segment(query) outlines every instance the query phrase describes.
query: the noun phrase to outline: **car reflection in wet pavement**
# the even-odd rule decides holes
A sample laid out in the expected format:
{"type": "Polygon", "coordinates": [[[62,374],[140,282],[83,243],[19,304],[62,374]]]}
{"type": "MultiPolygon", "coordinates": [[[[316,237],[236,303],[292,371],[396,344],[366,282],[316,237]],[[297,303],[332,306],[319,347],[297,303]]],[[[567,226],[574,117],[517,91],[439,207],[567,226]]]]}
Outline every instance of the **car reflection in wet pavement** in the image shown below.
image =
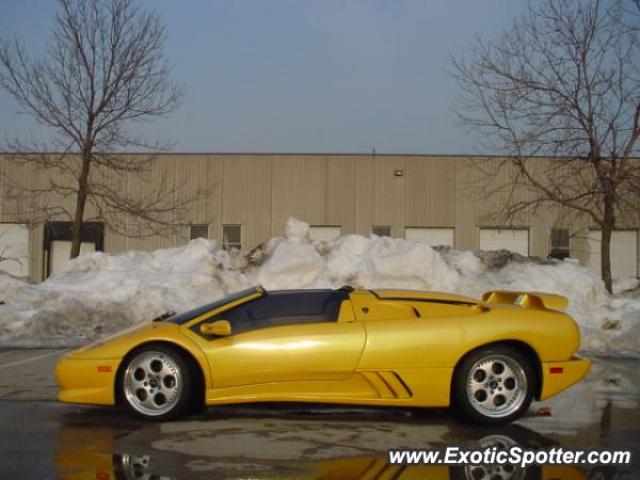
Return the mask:
{"type": "MultiPolygon", "coordinates": [[[[119,428],[66,425],[62,430],[54,460],[61,479],[159,479],[182,478],[267,479],[432,479],[504,480],[539,479],[587,479],[587,473],[577,467],[548,465],[523,468],[511,466],[483,465],[460,467],[436,466],[390,466],[384,452],[333,457],[339,449],[347,450],[362,448],[349,443],[349,438],[372,436],[378,437],[377,443],[384,442],[386,434],[396,440],[398,435],[391,430],[392,424],[387,420],[381,424],[355,425],[351,423],[358,414],[341,411],[330,415],[344,416],[344,424],[319,418],[314,420],[267,420],[249,419],[236,426],[217,424],[226,420],[214,420],[209,427],[200,429],[185,425],[164,432],[159,428],[158,439],[146,438],[151,432],[124,431],[119,428]],[[264,452],[256,458],[254,449],[261,438],[264,452]],[[152,455],[144,454],[142,444],[154,446],[152,455]],[[300,454],[316,458],[312,460],[298,460],[300,454]],[[335,441],[342,436],[344,441],[335,441]]],[[[429,420],[427,426],[408,417],[398,421],[405,424],[409,422],[423,433],[409,431],[409,436],[422,437],[421,448],[437,448],[450,443],[445,439],[465,436],[467,440],[455,444],[469,448],[507,448],[514,445],[539,449],[558,445],[546,437],[519,426],[477,429],[447,424],[447,417],[435,414],[429,420]]],[[[280,405],[281,413],[290,407],[280,405]]],[[[92,415],[97,421],[102,413],[92,415]]]]}

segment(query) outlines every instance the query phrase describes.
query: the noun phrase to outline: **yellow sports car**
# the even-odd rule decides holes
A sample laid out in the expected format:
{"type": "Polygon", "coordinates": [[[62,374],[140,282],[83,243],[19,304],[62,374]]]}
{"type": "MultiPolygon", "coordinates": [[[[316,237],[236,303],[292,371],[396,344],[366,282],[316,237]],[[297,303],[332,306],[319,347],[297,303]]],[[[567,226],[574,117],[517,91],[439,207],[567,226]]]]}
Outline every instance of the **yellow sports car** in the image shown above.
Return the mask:
{"type": "Polygon", "coordinates": [[[495,291],[484,294],[482,300],[449,294],[403,290],[370,290],[358,289],[269,291],[257,286],[188,312],[157,320],[110,339],[74,351],[60,358],[55,375],[61,388],[59,401],[105,405],[123,404],[131,412],[146,419],[169,420],[203,405],[266,401],[290,401],[419,407],[451,407],[463,416],[475,422],[496,424],[512,421],[527,410],[533,398],[546,399],[580,380],[589,371],[590,361],[574,355],[579,346],[579,331],[574,319],[561,311],[567,307],[567,298],[551,294],[495,291]]]}

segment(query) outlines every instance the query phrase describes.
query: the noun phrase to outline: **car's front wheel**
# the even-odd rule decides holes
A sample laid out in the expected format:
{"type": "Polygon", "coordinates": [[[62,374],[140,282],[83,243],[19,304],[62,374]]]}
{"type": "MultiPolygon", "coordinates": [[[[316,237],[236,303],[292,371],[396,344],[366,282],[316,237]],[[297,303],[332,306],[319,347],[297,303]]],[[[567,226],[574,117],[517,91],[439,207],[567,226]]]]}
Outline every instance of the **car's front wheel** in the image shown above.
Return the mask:
{"type": "Polygon", "coordinates": [[[516,419],[527,411],[533,398],[535,375],[533,368],[527,358],[520,352],[512,347],[500,345],[477,350],[466,357],[456,370],[452,393],[452,404],[461,415],[477,423],[492,424],[507,423],[516,419]]]}
{"type": "Polygon", "coordinates": [[[163,345],[150,345],[141,348],[129,355],[119,377],[121,399],[129,411],[140,417],[151,420],[162,421],[173,419],[186,412],[191,404],[192,386],[192,377],[190,369],[181,355],[173,349],[163,345]]]}

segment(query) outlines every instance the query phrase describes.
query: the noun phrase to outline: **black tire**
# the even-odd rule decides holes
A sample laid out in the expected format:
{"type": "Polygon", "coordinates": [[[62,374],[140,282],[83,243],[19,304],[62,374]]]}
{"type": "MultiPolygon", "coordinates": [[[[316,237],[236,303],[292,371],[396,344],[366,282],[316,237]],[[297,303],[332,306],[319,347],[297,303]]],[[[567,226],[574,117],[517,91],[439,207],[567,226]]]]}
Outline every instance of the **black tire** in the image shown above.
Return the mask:
{"type": "Polygon", "coordinates": [[[142,419],[161,422],[171,420],[188,413],[194,405],[193,391],[194,389],[193,372],[188,362],[178,350],[165,345],[149,344],[132,351],[125,359],[117,377],[117,390],[120,401],[131,414],[142,419]]]}
{"type": "Polygon", "coordinates": [[[455,369],[451,393],[451,405],[457,415],[476,423],[489,425],[506,424],[522,416],[528,409],[533,399],[536,379],[535,370],[528,358],[517,349],[506,345],[496,345],[478,349],[468,354],[455,369]]]}

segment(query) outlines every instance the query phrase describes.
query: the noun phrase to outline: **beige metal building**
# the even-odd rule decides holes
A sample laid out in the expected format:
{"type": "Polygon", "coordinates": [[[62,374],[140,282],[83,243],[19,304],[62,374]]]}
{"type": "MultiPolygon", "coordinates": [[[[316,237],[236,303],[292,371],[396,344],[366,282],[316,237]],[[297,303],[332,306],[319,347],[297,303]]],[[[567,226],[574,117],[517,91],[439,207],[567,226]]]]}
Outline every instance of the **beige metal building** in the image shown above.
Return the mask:
{"type": "MultiPolygon", "coordinates": [[[[385,235],[437,245],[449,245],[459,249],[507,249],[524,255],[570,257],[598,271],[599,265],[599,232],[587,224],[571,222],[550,209],[536,215],[524,215],[514,224],[499,223],[494,214],[500,210],[500,194],[487,199],[481,190],[480,172],[473,163],[504,160],[437,155],[269,154],[167,154],[158,156],[150,176],[144,182],[137,178],[127,179],[123,188],[133,191],[148,191],[163,178],[170,183],[184,185],[190,191],[204,187],[212,193],[191,204],[186,217],[178,220],[185,224],[180,232],[166,237],[128,238],[98,223],[90,225],[84,237],[83,251],[101,250],[115,252],[136,249],[148,250],[185,244],[190,238],[203,236],[217,239],[227,248],[250,249],[272,236],[280,234],[287,218],[292,216],[312,224],[311,235],[319,239],[330,239],[341,234],[385,235]]],[[[0,262],[0,269],[39,281],[68,261],[69,246],[67,217],[47,224],[31,225],[15,213],[20,207],[4,201],[0,213],[0,253],[20,260],[0,262]]],[[[612,249],[614,277],[636,276],[638,272],[638,225],[629,225],[614,234],[612,249]]],[[[19,167],[0,159],[0,172],[19,176],[36,185],[49,181],[44,172],[14,171],[19,167]]],[[[510,170],[503,168],[504,181],[509,181],[510,170]]],[[[72,199],[60,199],[69,211],[72,199]]],[[[94,214],[89,209],[86,219],[94,214]]]]}

